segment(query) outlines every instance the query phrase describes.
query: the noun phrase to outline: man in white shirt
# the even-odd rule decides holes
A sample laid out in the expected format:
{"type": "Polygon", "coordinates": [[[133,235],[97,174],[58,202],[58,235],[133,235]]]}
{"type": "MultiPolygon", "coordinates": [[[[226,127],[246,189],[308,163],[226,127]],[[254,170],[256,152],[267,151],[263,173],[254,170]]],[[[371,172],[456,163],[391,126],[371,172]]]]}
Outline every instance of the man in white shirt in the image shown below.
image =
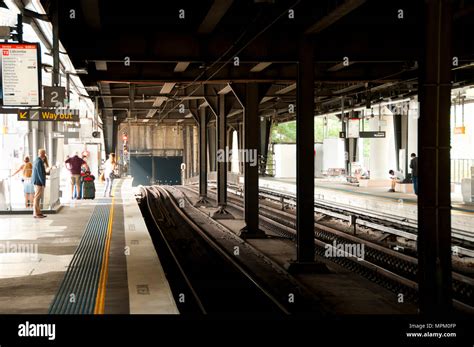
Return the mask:
{"type": "Polygon", "coordinates": [[[389,189],[389,192],[395,192],[395,189],[396,183],[399,183],[403,181],[404,180],[404,176],[402,172],[398,171],[391,170],[389,171],[391,182],[391,189],[389,189]]]}

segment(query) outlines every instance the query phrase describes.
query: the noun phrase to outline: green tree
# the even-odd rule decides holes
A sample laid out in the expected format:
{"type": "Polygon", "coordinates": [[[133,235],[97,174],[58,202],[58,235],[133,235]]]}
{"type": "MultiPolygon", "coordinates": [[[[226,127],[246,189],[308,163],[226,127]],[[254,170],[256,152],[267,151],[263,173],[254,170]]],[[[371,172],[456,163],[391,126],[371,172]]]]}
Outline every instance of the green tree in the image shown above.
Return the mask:
{"type": "MultiPolygon", "coordinates": [[[[273,124],[271,131],[271,143],[296,143],[296,121],[291,121],[283,123],[273,124]]],[[[327,117],[327,137],[332,138],[339,137],[339,133],[341,130],[341,125],[340,120],[335,117],[327,117]]],[[[322,142],[324,139],[324,117],[315,117],[314,136],[316,142],[322,142]]]]}

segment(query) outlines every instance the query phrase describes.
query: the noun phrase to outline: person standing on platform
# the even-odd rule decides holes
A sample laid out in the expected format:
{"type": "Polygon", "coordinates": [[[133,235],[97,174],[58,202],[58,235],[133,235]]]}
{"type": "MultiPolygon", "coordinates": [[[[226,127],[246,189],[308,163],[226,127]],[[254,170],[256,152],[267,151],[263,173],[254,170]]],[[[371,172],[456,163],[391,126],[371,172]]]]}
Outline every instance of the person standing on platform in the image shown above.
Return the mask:
{"type": "Polygon", "coordinates": [[[76,155],[66,160],[65,163],[71,175],[71,199],[80,199],[81,169],[82,165],[86,162],[82,159],[76,154],[76,155]],[[74,188],[76,194],[74,197],[74,188]]]}
{"type": "Polygon", "coordinates": [[[106,180],[106,187],[104,191],[104,197],[106,197],[108,191],[108,196],[112,198],[112,187],[115,174],[115,171],[117,167],[115,156],[115,154],[111,153],[108,158],[104,165],[104,176],[106,180]]]}
{"type": "Polygon", "coordinates": [[[42,197],[46,183],[46,171],[44,161],[46,157],[46,153],[45,149],[38,149],[38,158],[36,158],[33,164],[32,173],[32,183],[34,187],[33,214],[34,218],[45,218],[46,216],[42,214],[40,206],[40,201],[42,197]]]}
{"type": "Polygon", "coordinates": [[[415,194],[418,195],[418,158],[415,153],[412,153],[411,156],[410,168],[412,169],[412,179],[414,191],[415,194]]]}
{"type": "Polygon", "coordinates": [[[22,170],[22,181],[24,186],[25,202],[25,207],[27,208],[32,207],[34,194],[34,187],[31,180],[33,165],[30,161],[29,155],[24,157],[24,162],[16,172],[11,176],[14,176],[22,170]]]}

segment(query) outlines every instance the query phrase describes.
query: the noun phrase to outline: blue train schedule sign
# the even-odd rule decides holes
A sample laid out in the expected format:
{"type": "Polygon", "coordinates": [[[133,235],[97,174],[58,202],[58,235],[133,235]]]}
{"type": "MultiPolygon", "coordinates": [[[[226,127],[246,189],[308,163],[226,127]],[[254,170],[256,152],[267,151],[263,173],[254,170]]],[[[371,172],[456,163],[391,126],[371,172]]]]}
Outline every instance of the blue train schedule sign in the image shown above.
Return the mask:
{"type": "Polygon", "coordinates": [[[35,44],[2,43],[0,46],[0,56],[2,92],[1,92],[2,102],[4,106],[39,106],[41,98],[40,81],[40,71],[39,46],[35,44]]]}

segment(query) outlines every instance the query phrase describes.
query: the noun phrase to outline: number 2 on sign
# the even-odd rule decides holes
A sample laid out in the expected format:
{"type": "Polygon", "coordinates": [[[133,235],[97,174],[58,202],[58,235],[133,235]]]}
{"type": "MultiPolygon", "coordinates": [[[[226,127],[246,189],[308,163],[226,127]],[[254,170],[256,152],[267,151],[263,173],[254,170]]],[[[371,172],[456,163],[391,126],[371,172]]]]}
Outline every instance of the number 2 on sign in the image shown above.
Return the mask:
{"type": "Polygon", "coordinates": [[[58,99],[57,99],[59,95],[60,94],[56,91],[52,91],[54,92],[51,92],[51,99],[50,99],[52,103],[57,103],[58,101],[58,99]]]}

